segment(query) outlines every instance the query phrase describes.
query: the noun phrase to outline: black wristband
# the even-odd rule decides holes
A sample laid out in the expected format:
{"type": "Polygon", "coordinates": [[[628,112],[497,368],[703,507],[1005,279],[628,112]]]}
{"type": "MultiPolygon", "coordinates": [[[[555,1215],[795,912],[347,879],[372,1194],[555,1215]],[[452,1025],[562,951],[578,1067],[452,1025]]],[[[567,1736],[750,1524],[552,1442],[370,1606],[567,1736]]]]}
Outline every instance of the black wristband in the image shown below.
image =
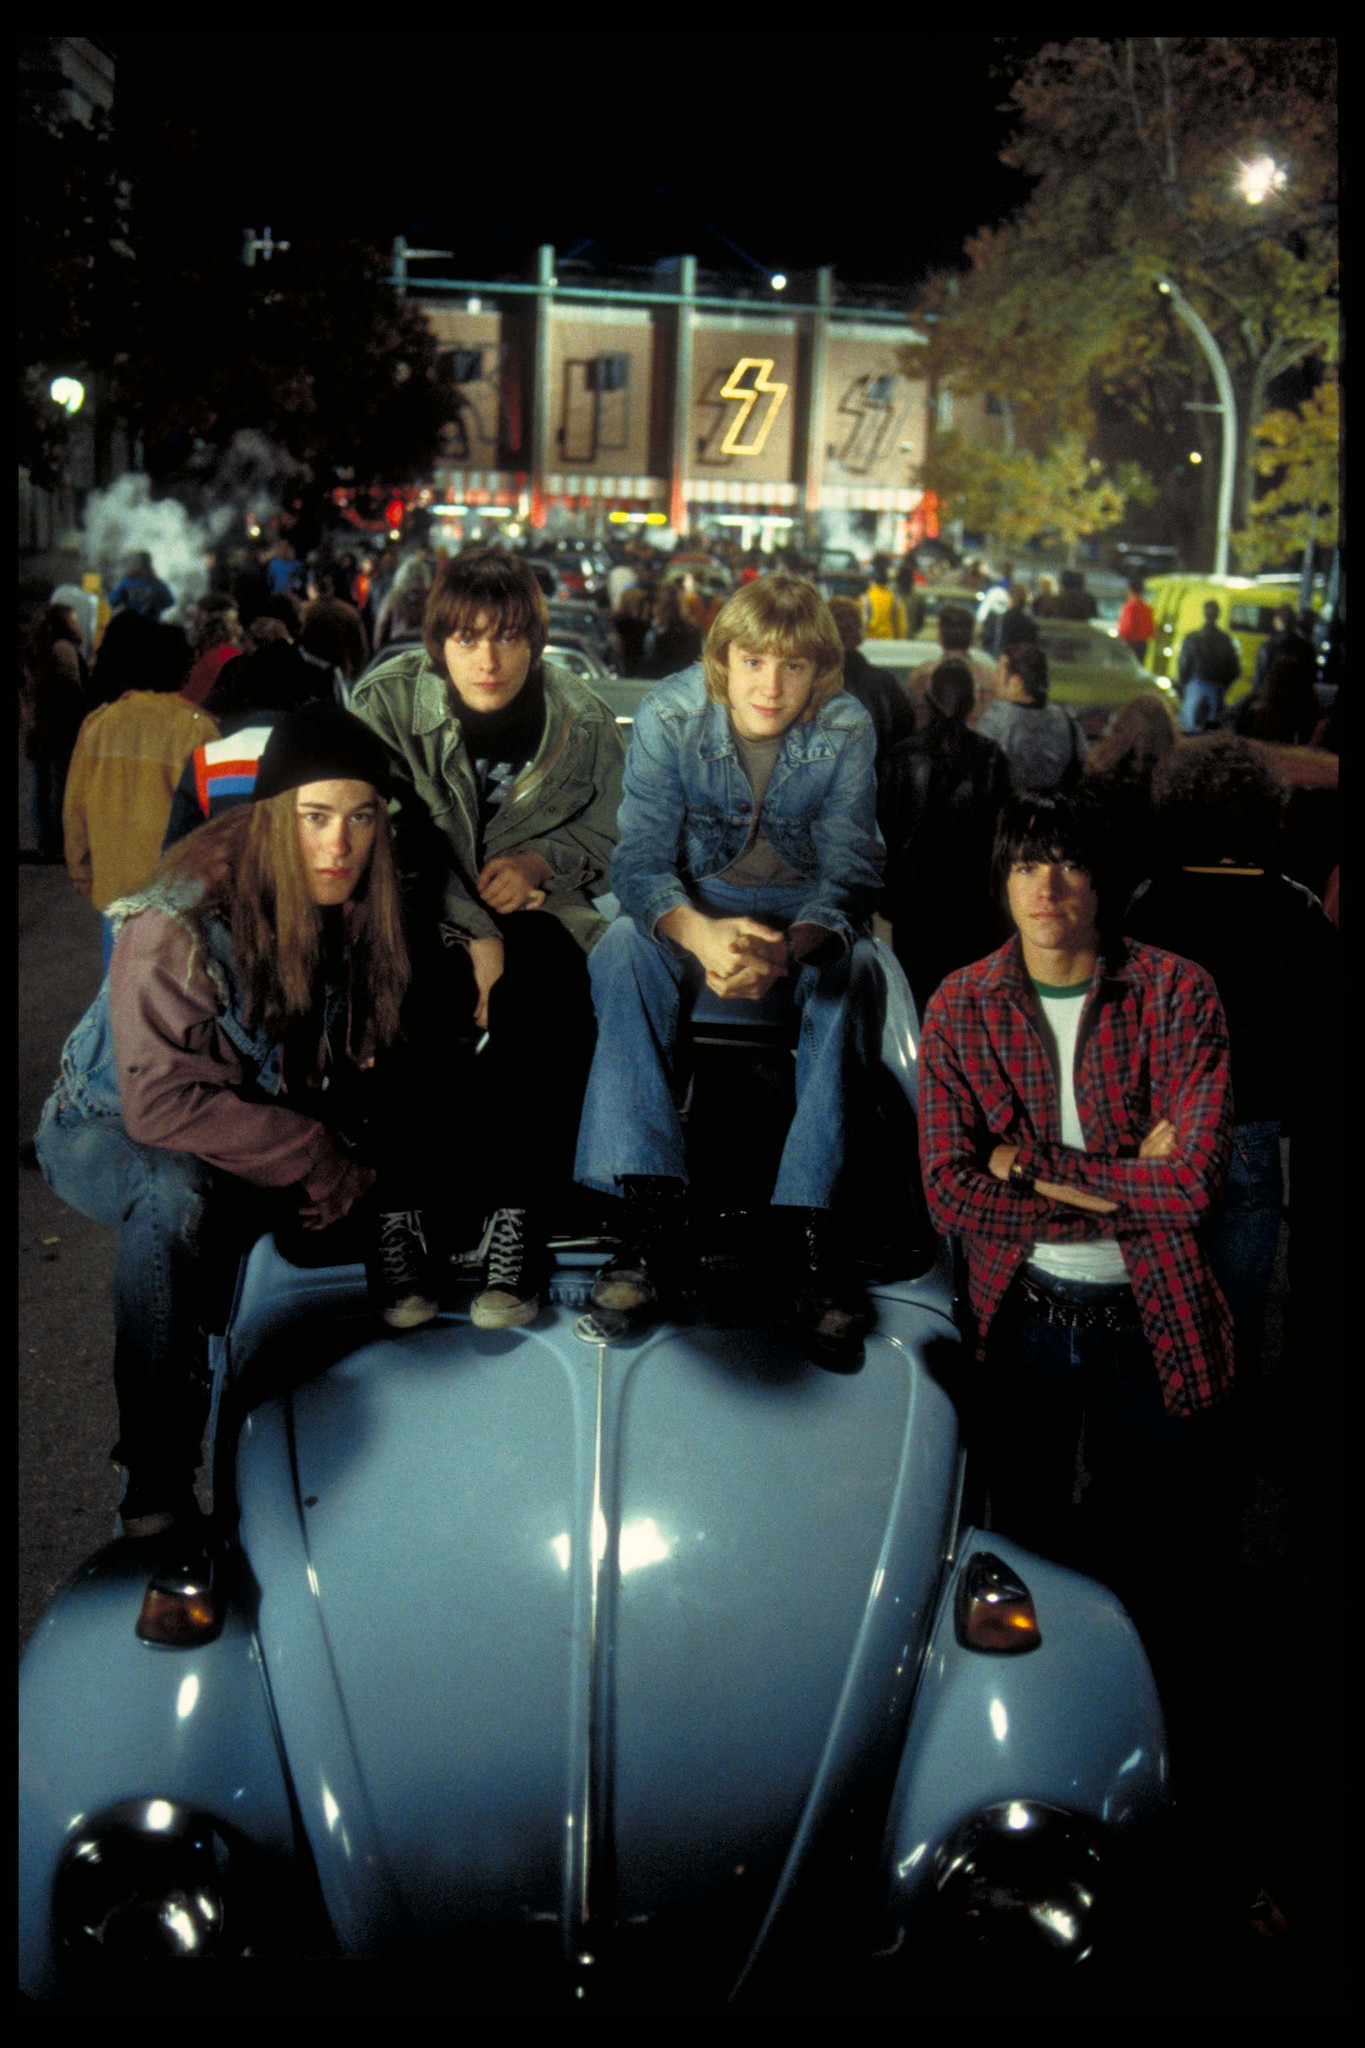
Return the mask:
{"type": "Polygon", "coordinates": [[[1034,1191],[1035,1183],[1034,1177],[1015,1160],[1009,1169],[1008,1178],[1008,1183],[1024,1192],[1030,1193],[1034,1191]]]}

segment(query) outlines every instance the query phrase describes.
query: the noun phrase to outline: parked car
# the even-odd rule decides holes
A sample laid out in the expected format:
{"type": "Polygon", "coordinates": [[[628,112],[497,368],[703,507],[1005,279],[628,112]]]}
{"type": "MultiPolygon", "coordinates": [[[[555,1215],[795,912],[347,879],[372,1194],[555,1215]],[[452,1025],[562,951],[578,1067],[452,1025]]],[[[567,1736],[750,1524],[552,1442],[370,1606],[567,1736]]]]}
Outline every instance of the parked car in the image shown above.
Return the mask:
{"type": "Polygon", "coordinates": [[[525,1329],[484,1334],[468,1320],[476,1273],[452,1265],[437,1321],[398,1337],[372,1318],[360,1267],[297,1268],[267,1236],[250,1251],[215,1359],[212,1478],[218,1536],[185,1555],[168,1539],[107,1544],[54,1601],[30,1642],[20,1680],[20,1980],[28,1997],[229,2003],[274,1982],[378,2002],[643,2006],[800,2003],[832,1985],[916,2012],[942,1972],[951,1997],[998,1959],[1012,1996],[1030,1966],[1089,1967],[1124,1927],[1132,1886],[1163,1830],[1169,1769],[1162,1717],[1142,1644],[1112,1594],[980,1527],[951,1392],[961,1356],[950,1254],[930,1233],[914,1170],[917,1024],[904,977],[881,947],[887,994],[877,1174],[866,1175],[863,1242],[876,1322],[855,1372],[822,1372],[792,1338],[782,1268],[745,1239],[764,1227],[763,1103],[778,1144],[793,1055],[782,1032],[704,997],[693,1016],[692,1152],[700,1263],[686,1318],[622,1337],[589,1307],[602,1242],[561,1237],[543,1316],[525,1329]]]}
{"type": "Polygon", "coordinates": [[[525,565],[534,575],[547,599],[552,599],[559,595],[582,597],[581,578],[576,589],[569,588],[569,579],[559,563],[541,556],[524,556],[525,565]]]}
{"type": "Polygon", "coordinates": [[[552,637],[569,637],[583,640],[593,646],[604,666],[611,668],[615,666],[615,650],[610,615],[596,604],[577,600],[551,599],[547,606],[552,637]]]}
{"type": "Polygon", "coordinates": [[[605,549],[593,542],[581,539],[567,538],[549,542],[541,542],[537,548],[540,556],[552,563],[559,571],[562,591],[570,597],[593,597],[605,586],[611,563],[605,549]]]}
{"type": "Polygon", "coordinates": [[[814,573],[817,586],[826,599],[837,596],[860,598],[868,584],[868,572],[853,550],[833,548],[821,548],[814,573]]]}
{"type": "MultiPolygon", "coordinates": [[[[1174,711],[1176,694],[1168,680],[1156,677],[1137,663],[1132,651],[1104,628],[1091,622],[1039,621],[1039,639],[1049,659],[1049,699],[1074,710],[1088,739],[1099,738],[1114,711],[1130,698],[1146,693],[1158,694],[1174,711]]],[[[937,639],[863,641],[861,651],[874,666],[891,671],[903,684],[917,667],[943,659],[941,646],[937,639]]]]}
{"type": "Polygon", "coordinates": [[[1171,681],[1140,665],[1129,646],[1117,638],[1112,629],[1097,622],[1075,622],[1046,619],[1039,621],[1039,638],[1049,661],[1049,700],[1074,710],[1088,739],[1098,739],[1115,710],[1132,698],[1144,694],[1159,694],[1174,712],[1177,694],[1171,681]]]}
{"type": "MultiPolygon", "coordinates": [[[[1258,651],[1271,632],[1275,610],[1286,605],[1297,615],[1300,608],[1300,586],[1295,578],[1173,575],[1151,577],[1144,592],[1154,612],[1156,631],[1148,662],[1153,673],[1173,683],[1177,677],[1180,650],[1188,634],[1204,626],[1203,605],[1215,600],[1220,606],[1220,623],[1236,644],[1241,661],[1241,676],[1227,693],[1227,704],[1235,704],[1250,694],[1258,651]]],[[[1316,609],[1321,599],[1315,592],[1313,602],[1316,609]]]]}
{"type": "Polygon", "coordinates": [[[595,647],[586,640],[565,634],[553,634],[545,649],[545,658],[567,669],[599,693],[601,685],[611,683],[614,679],[613,671],[603,662],[595,647]]]}

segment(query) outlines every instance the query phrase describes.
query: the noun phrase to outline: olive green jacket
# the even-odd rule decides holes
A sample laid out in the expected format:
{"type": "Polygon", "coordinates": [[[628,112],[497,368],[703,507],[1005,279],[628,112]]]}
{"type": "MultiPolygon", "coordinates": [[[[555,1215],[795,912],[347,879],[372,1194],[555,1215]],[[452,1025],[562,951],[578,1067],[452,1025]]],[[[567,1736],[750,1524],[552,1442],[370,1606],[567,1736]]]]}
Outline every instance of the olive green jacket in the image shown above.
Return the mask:
{"type": "Polygon", "coordinates": [[[390,802],[402,866],[444,860],[439,917],[447,943],[497,934],[497,924],[477,894],[476,880],[486,862],[499,855],[534,850],[552,869],[544,909],[558,917],[586,952],[606,927],[591,899],[608,890],[611,857],[618,835],[624,749],[613,713],[584,683],[551,662],[542,662],[547,717],[537,754],[492,817],[480,841],[478,788],[459,724],[449,707],[449,682],[423,649],[413,649],[376,668],[353,687],[349,708],[378,734],[394,759],[394,791],[390,802]]]}

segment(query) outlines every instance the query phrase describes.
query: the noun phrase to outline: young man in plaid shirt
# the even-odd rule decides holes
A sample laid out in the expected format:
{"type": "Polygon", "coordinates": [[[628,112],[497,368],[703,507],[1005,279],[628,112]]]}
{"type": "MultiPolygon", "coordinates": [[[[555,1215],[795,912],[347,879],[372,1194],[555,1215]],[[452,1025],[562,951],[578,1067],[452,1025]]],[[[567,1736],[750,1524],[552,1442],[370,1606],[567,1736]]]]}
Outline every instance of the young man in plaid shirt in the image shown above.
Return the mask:
{"type": "Polygon", "coordinates": [[[1233,1372],[1230,1315],[1200,1246],[1199,1229],[1217,1205],[1228,1163],[1232,1117],[1228,1040],[1213,980],[1192,962],[1119,938],[1112,921],[1103,818],[1093,799],[1023,795],[1002,810],[994,863],[1016,933],[1000,951],[948,977],[927,1008],[922,1045],[921,1143],[926,1193],[936,1227],[963,1240],[977,1349],[980,1431],[994,1524],[1037,1550],[1083,1564],[1120,1590],[1151,1639],[1173,1624],[1172,1589],[1204,1538],[1225,1552],[1237,1526],[1221,1490],[1219,1442],[1233,1372]],[[1086,1516],[1072,1515],[1079,1462],[1087,1475],[1086,1516]]]}

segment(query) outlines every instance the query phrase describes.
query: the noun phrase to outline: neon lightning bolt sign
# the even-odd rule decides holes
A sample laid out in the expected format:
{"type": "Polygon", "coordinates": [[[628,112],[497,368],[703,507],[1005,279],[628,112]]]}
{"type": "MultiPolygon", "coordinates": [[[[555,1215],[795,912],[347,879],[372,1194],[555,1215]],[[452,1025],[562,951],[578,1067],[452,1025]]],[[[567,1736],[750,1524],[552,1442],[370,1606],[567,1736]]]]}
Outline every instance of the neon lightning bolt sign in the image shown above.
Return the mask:
{"type": "Polygon", "coordinates": [[[731,372],[720,394],[723,398],[738,400],[741,407],[721,443],[721,452],[728,455],[758,454],[764,446],[789,388],[786,383],[769,381],[775,359],[742,358],[731,372]],[[739,440],[759,394],[770,394],[772,399],[756,438],[746,444],[739,440]],[[757,371],[752,386],[746,387],[741,381],[750,369],[757,371]]]}

